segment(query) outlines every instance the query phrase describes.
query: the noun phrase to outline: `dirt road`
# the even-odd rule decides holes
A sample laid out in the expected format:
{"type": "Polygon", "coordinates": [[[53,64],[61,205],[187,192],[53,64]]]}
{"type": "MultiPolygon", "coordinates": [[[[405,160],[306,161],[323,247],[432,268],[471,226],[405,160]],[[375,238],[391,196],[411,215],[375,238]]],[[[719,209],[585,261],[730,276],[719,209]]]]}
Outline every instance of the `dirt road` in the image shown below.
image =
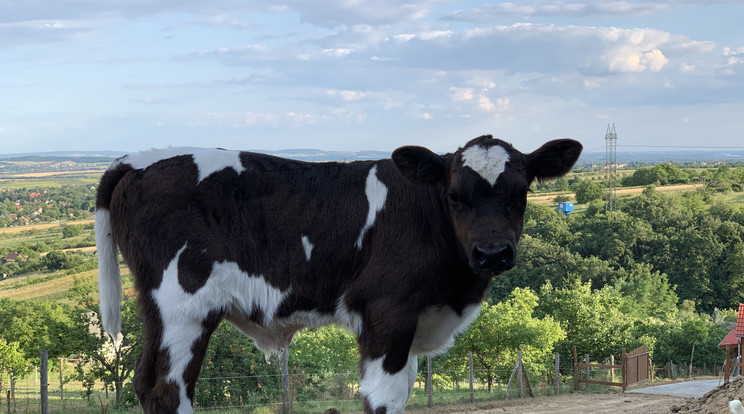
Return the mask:
{"type": "Polygon", "coordinates": [[[601,414],[605,413],[630,414],[667,414],[673,405],[682,405],[686,398],[677,396],[617,393],[609,394],[582,394],[578,393],[553,397],[544,397],[505,401],[491,404],[477,408],[474,407],[466,411],[448,411],[449,414],[494,414],[498,413],[549,414],[569,414],[584,413],[601,414]]]}

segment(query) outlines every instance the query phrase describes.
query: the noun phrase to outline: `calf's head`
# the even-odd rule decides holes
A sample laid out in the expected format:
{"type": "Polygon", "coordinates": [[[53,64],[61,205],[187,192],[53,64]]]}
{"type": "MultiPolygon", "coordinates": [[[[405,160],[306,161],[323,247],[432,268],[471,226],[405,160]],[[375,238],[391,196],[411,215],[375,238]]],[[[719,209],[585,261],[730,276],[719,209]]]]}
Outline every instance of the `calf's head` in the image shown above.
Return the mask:
{"type": "Polygon", "coordinates": [[[533,180],[556,178],[568,172],[580,155],[583,146],[578,142],[567,138],[548,142],[532,153],[524,154],[515,149],[508,143],[490,136],[482,136],[472,140],[453,154],[440,156],[423,147],[409,146],[399,148],[393,152],[392,158],[399,171],[408,179],[419,184],[436,186],[449,213],[455,235],[472,271],[479,273],[498,274],[513,267],[516,260],[516,246],[521,234],[528,190],[533,180]]]}

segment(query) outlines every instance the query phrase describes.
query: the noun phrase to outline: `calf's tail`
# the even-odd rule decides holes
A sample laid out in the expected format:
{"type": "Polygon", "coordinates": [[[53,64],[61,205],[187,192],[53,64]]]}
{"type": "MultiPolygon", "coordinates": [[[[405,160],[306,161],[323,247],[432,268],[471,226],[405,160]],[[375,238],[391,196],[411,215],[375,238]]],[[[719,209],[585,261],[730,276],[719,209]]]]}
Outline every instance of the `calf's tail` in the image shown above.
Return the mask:
{"type": "Polygon", "coordinates": [[[122,289],[117,246],[112,234],[112,226],[110,214],[110,206],[111,196],[115,187],[125,172],[123,168],[112,166],[102,177],[97,193],[95,220],[95,237],[97,249],[99,279],[98,284],[100,304],[100,316],[103,327],[113,340],[114,344],[118,346],[121,328],[121,311],[122,289]]]}

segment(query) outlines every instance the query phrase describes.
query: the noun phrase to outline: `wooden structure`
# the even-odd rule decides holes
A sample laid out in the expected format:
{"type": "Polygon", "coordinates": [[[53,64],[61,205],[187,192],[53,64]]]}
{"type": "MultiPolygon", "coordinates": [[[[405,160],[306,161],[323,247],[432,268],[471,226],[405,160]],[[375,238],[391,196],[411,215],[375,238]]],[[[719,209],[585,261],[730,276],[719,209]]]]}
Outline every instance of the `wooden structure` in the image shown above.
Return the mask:
{"type": "Polygon", "coordinates": [[[724,367],[724,381],[728,383],[733,368],[740,368],[736,371],[741,372],[744,365],[741,357],[742,353],[742,342],[744,342],[744,304],[739,304],[736,327],[729,332],[726,336],[719,344],[719,348],[725,348],[726,352],[726,361],[724,367]],[[734,349],[734,360],[732,361],[731,349],[734,349]]]}
{"type": "Polygon", "coordinates": [[[621,364],[608,364],[590,363],[587,354],[585,363],[579,363],[576,347],[574,345],[574,386],[577,391],[580,383],[589,384],[593,384],[622,387],[624,393],[628,386],[648,380],[650,376],[651,365],[649,353],[646,346],[642,346],[626,354],[625,348],[622,349],[621,364]],[[620,369],[622,374],[621,382],[607,381],[598,381],[590,380],[588,373],[590,368],[620,369]],[[587,368],[586,379],[579,379],[579,368],[587,368]]]}

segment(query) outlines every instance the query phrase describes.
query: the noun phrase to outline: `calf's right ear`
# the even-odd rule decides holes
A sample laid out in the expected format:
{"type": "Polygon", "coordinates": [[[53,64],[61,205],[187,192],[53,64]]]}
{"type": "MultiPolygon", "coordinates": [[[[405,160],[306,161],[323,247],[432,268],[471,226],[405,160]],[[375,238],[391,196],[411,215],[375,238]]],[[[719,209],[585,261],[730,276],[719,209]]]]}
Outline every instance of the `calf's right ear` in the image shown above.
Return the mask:
{"type": "Polygon", "coordinates": [[[392,155],[392,159],[399,172],[410,181],[420,184],[431,185],[444,181],[445,173],[446,163],[444,158],[423,147],[415,146],[404,146],[395,150],[392,155]]]}

